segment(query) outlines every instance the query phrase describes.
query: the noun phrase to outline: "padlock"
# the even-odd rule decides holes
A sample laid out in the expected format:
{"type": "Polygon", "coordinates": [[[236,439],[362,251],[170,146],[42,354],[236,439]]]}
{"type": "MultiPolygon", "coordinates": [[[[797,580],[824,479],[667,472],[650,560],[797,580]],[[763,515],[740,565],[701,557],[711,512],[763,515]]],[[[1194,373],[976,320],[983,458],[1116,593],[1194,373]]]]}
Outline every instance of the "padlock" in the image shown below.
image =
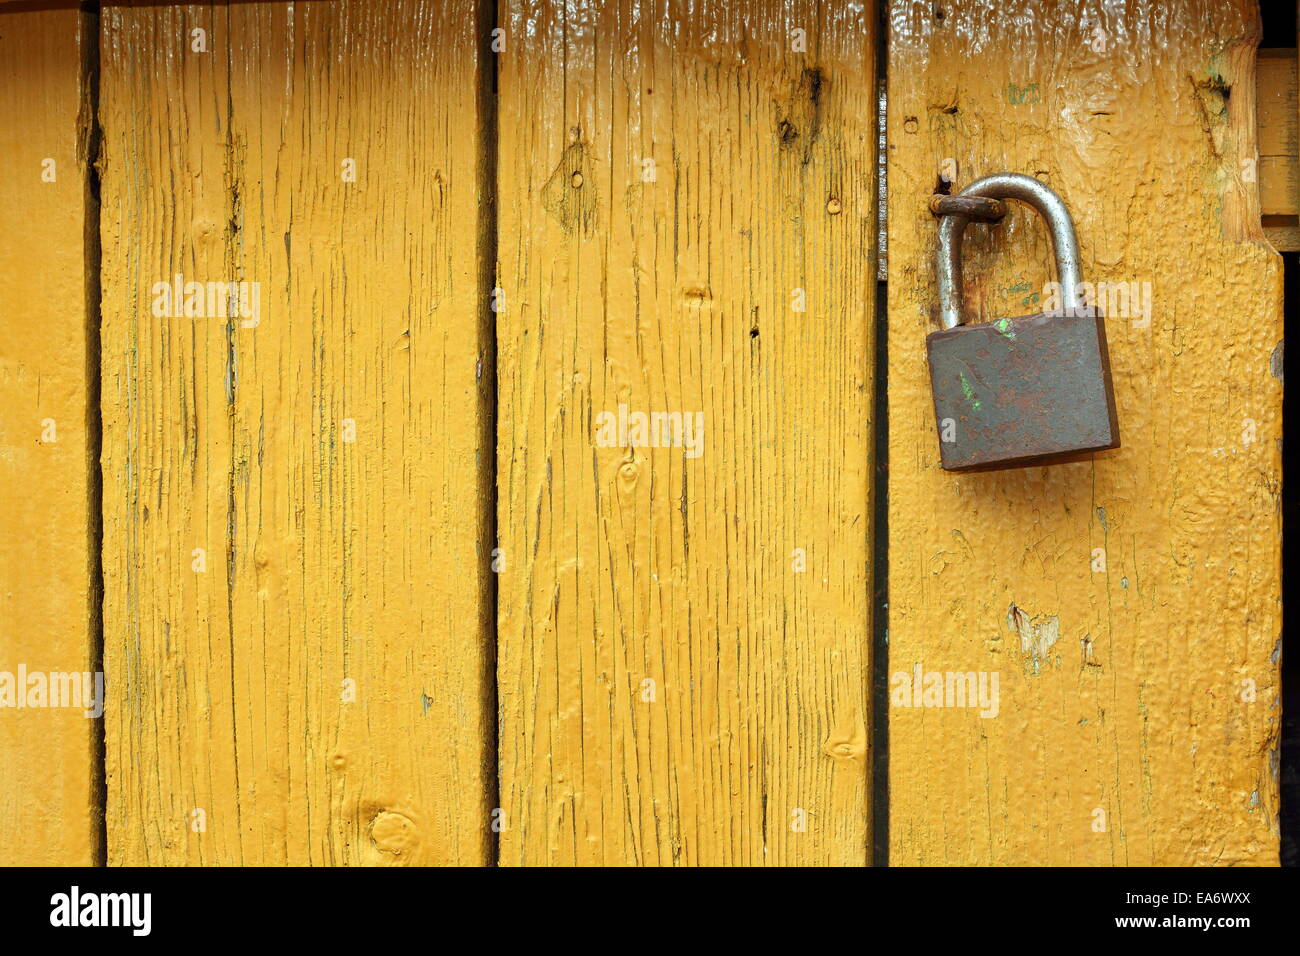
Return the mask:
{"type": "Polygon", "coordinates": [[[938,265],[941,328],[926,338],[942,468],[951,471],[979,470],[1076,460],[1090,453],[1119,447],[1119,434],[1103,318],[1098,309],[1081,303],[1079,257],[1073,222],[1061,198],[1041,181],[1021,174],[1003,173],[980,178],[958,196],[1021,200],[1036,210],[1049,226],[1056,262],[1062,309],[974,325],[962,323],[962,235],[972,216],[955,213],[940,218],[938,265]]]}

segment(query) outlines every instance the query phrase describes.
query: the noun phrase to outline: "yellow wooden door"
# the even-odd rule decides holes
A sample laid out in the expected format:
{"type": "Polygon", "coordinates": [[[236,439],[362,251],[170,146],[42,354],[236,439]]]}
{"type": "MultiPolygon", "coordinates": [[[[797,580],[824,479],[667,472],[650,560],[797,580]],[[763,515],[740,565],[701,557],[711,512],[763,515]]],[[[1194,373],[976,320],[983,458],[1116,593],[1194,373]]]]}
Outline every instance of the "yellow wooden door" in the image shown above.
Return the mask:
{"type": "MultiPolygon", "coordinates": [[[[0,485],[0,589],[0,704],[26,673],[106,675],[103,720],[69,707],[0,707],[0,863],[424,865],[868,865],[880,833],[891,864],[1275,864],[1278,852],[1282,265],[1261,230],[1254,75],[1260,20],[1249,0],[1107,3],[777,0],[644,4],[623,0],[342,0],[338,2],[104,3],[99,13],[0,3],[0,196],[20,230],[0,230],[0,485]],[[1032,174],[1059,191],[1073,212],[1091,290],[1106,314],[1123,447],[1087,462],[968,476],[941,472],[922,343],[935,324],[933,191],[1001,170],[1032,174]],[[877,49],[887,88],[887,333],[877,342],[877,49]],[[970,677],[976,707],[947,691],[970,677]]],[[[1037,312],[1052,271],[1044,227],[1019,208],[1002,225],[968,230],[966,306],[980,319],[1037,312]]]]}

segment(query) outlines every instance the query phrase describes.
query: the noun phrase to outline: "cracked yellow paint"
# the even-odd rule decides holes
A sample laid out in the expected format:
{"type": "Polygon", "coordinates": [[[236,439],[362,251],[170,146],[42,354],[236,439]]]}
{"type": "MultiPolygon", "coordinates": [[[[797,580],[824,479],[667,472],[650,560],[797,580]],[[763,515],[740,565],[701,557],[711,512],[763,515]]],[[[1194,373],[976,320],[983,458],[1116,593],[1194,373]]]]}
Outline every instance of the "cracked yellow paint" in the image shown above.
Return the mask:
{"type": "MultiPolygon", "coordinates": [[[[122,864],[470,864],[503,863],[862,864],[868,861],[875,197],[874,4],[507,0],[501,10],[499,143],[479,63],[496,10],[460,0],[333,3],[104,4],[102,19],[104,624],[108,862],[122,864]],[[692,443],[637,423],[638,414],[702,415],[692,443]],[[232,317],[224,286],[196,300],[185,283],[244,283],[232,317]]],[[[1258,228],[1253,69],[1258,29],[1249,0],[1063,4],[894,1],[889,8],[890,596],[890,850],[892,863],[1269,864],[1277,862],[1281,267],[1258,228]],[[950,162],[961,184],[999,169],[1041,175],[1075,211],[1086,280],[1126,284],[1104,301],[1124,447],[1085,463],[962,476],[940,472],[922,343],[934,323],[934,224],[926,201],[950,162]]],[[[0,236],[0,484],[24,491],[0,500],[0,669],[87,670],[94,661],[93,415],[88,415],[86,120],[82,76],[87,14],[21,6],[0,12],[0,199],[21,228],[0,236]]],[[[73,711],[0,712],[0,863],[86,863],[100,855],[95,725],[73,711]]],[[[1050,272],[1044,228],[1019,209],[1001,226],[967,232],[968,307],[985,319],[1033,311],[1050,272]]]]}
{"type": "MultiPolygon", "coordinates": [[[[1259,35],[1254,2],[1079,4],[944,2],[894,0],[889,11],[889,322],[890,669],[999,673],[999,716],[985,720],[969,708],[890,710],[890,860],[896,864],[1273,864],[1277,861],[1280,593],[1281,386],[1269,363],[1282,334],[1282,269],[1259,229],[1257,186],[1244,174],[1254,153],[1254,49],[1259,35]],[[1085,281],[1122,283],[1150,310],[1103,299],[1123,447],[1089,462],[961,476],[941,472],[923,348],[925,333],[935,327],[934,256],[938,229],[926,206],[945,160],[956,160],[959,187],[988,172],[1013,171],[1040,176],[1062,195],[1076,219],[1085,281]]],[[[967,307],[985,319],[1028,313],[1051,272],[1045,228],[1021,207],[996,229],[974,224],[966,232],[967,307]]]]}
{"type": "Polygon", "coordinates": [[[104,482],[105,654],[111,689],[107,749],[109,862],[116,864],[482,864],[490,861],[492,773],[490,505],[490,355],[482,262],[486,219],[474,5],[440,0],[105,6],[102,25],[104,482]],[[155,315],[163,283],[256,281],[239,317],[155,315]]]}
{"type": "Polygon", "coordinates": [[[509,569],[500,576],[499,667],[502,864],[863,864],[868,861],[867,664],[869,648],[875,197],[874,5],[821,2],[677,3],[511,0],[503,6],[506,45],[500,60],[500,254],[498,516],[509,569]],[[704,413],[702,454],[638,443],[631,427],[615,448],[595,441],[602,413],[616,414],[621,403],[634,412],[704,413]]]}

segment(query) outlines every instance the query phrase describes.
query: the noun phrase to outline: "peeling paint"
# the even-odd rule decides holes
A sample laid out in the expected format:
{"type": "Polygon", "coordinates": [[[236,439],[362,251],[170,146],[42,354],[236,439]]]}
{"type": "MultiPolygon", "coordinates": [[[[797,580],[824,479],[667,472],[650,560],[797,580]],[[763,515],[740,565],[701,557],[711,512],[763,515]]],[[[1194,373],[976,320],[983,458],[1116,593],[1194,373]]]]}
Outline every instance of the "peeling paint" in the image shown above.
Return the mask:
{"type": "Polygon", "coordinates": [[[1094,644],[1091,635],[1085,635],[1080,639],[1081,649],[1081,667],[1094,667],[1099,668],[1102,666],[1100,661],[1096,660],[1094,653],[1094,644]]]}
{"type": "Polygon", "coordinates": [[[1060,622],[1057,616],[1032,617],[1013,603],[1009,608],[1007,616],[1008,628],[1019,633],[1021,650],[1026,657],[1034,674],[1038,673],[1042,662],[1048,658],[1048,653],[1058,640],[1060,635],[1060,622]]]}

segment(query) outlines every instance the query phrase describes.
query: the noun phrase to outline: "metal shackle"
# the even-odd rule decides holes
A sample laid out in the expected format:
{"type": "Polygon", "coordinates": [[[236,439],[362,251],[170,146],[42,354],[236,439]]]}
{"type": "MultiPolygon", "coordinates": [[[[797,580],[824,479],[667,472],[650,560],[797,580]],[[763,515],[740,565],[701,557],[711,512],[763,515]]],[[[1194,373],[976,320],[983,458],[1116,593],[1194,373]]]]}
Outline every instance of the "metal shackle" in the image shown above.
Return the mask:
{"type": "MultiPolygon", "coordinates": [[[[1079,297],[1080,271],[1078,247],[1072,218],[1062,199],[1044,183],[1030,176],[1014,173],[998,173],[981,178],[960,192],[959,196],[1018,200],[1034,208],[1048,224],[1055,258],[1063,308],[1068,311],[1082,307],[1079,297]]],[[[942,327],[948,329],[962,325],[962,274],[961,251],[965,227],[972,220],[967,215],[943,215],[939,230],[938,281],[942,327]]]]}

